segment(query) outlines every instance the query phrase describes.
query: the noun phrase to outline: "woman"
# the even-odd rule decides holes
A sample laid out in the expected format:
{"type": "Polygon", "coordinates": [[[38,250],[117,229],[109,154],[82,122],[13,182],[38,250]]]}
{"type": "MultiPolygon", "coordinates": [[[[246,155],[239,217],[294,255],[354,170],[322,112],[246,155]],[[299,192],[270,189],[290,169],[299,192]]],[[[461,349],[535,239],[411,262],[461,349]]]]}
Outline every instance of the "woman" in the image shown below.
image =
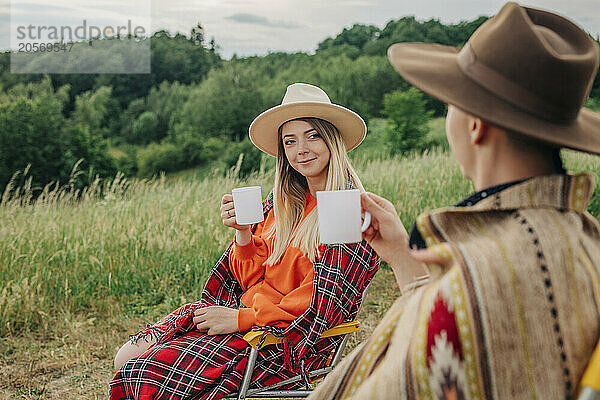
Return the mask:
{"type": "Polygon", "coordinates": [[[265,220],[251,228],[237,224],[231,195],[226,194],[221,201],[221,216],[225,225],[236,230],[234,240],[210,274],[200,302],[185,305],[135,336],[119,350],[114,362],[118,371],[111,384],[111,399],[217,399],[238,390],[250,350],[241,333],[255,326],[266,327],[285,337],[284,349],[268,348],[260,352],[253,378],[254,385],[271,384],[295,375],[299,369],[323,367],[339,339],[318,339],[322,332],[356,315],[362,294],[378,267],[378,257],[365,241],[351,245],[319,246],[315,193],[320,190],[337,190],[362,186],[345,153],[360,144],[366,133],[364,121],[354,112],[330,102],[324,91],[312,85],[294,84],[288,87],[282,103],[258,116],[250,126],[250,138],[259,149],[277,157],[275,188],[264,203],[265,220]]]}

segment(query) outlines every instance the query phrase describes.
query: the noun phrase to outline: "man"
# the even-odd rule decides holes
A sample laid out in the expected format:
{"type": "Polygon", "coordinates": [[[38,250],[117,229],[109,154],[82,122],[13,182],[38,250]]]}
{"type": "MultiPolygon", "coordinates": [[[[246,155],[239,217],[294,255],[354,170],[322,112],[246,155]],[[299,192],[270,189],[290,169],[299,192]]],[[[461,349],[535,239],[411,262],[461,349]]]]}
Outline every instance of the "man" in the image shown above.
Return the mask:
{"type": "Polygon", "coordinates": [[[598,48],[594,41],[576,25],[558,15],[509,3],[475,32],[462,50],[434,44],[405,43],[393,45],[388,52],[391,63],[406,80],[427,93],[449,104],[446,126],[448,140],[466,178],[472,180],[478,192],[456,205],[420,215],[409,239],[391,203],[373,194],[362,194],[362,206],[373,215],[372,226],[364,233],[366,241],[392,266],[403,295],[395,302],[369,340],[354,351],[317,388],[311,399],[481,399],[543,399],[574,398],[580,379],[600,334],[600,224],[585,211],[594,187],[590,174],[568,175],[562,168],[558,148],[565,147],[600,154],[600,116],[582,107],[589,93],[598,65],[598,48]]]}

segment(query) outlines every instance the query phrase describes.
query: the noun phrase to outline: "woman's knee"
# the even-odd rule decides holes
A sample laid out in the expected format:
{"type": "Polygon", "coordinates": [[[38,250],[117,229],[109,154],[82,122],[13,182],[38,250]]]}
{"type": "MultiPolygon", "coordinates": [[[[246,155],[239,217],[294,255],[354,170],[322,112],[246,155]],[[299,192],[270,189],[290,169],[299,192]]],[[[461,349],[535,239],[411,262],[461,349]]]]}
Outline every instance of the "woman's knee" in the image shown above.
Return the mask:
{"type": "Polygon", "coordinates": [[[114,360],[114,364],[115,370],[119,370],[125,363],[131,359],[140,355],[156,342],[153,338],[147,341],[143,339],[139,340],[135,345],[131,341],[127,341],[119,350],[116,355],[114,360]]]}

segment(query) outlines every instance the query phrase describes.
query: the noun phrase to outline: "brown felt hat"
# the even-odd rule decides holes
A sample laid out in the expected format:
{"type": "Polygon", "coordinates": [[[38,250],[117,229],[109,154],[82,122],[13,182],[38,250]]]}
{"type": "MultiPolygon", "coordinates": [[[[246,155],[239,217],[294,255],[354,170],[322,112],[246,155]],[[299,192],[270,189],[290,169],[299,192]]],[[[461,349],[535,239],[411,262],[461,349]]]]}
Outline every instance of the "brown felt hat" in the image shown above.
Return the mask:
{"type": "Polygon", "coordinates": [[[568,19],[550,12],[528,8],[509,2],[497,14],[481,25],[462,49],[435,44],[415,43],[397,43],[388,48],[388,56],[392,65],[407,81],[428,94],[476,116],[493,125],[560,146],[600,154],[600,116],[583,106],[590,92],[599,64],[598,46],[588,34],[568,19]]]}

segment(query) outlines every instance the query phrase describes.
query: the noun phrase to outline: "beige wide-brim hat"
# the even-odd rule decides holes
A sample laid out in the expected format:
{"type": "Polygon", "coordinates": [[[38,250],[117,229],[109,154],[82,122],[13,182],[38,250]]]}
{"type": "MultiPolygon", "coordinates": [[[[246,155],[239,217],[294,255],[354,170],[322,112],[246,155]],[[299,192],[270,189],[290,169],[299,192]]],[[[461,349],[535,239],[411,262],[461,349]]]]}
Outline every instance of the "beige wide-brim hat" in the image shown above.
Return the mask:
{"type": "Polygon", "coordinates": [[[550,12],[523,7],[515,3],[507,3],[496,15],[480,26],[462,49],[435,44],[415,43],[397,43],[388,48],[388,58],[399,74],[416,87],[430,95],[480,118],[493,125],[563,147],[600,154],[600,116],[583,106],[590,92],[599,62],[598,46],[588,34],[568,19],[550,12]]]}
{"type": "Polygon", "coordinates": [[[251,124],[249,130],[249,137],[253,144],[261,150],[277,158],[278,146],[278,131],[280,126],[289,121],[299,118],[312,117],[322,119],[331,123],[337,128],[341,135],[347,151],[351,150],[357,147],[365,137],[367,129],[364,121],[356,112],[336,104],[332,104],[326,93],[317,86],[303,83],[295,83],[288,86],[281,104],[265,111],[256,117],[251,124]]]}

